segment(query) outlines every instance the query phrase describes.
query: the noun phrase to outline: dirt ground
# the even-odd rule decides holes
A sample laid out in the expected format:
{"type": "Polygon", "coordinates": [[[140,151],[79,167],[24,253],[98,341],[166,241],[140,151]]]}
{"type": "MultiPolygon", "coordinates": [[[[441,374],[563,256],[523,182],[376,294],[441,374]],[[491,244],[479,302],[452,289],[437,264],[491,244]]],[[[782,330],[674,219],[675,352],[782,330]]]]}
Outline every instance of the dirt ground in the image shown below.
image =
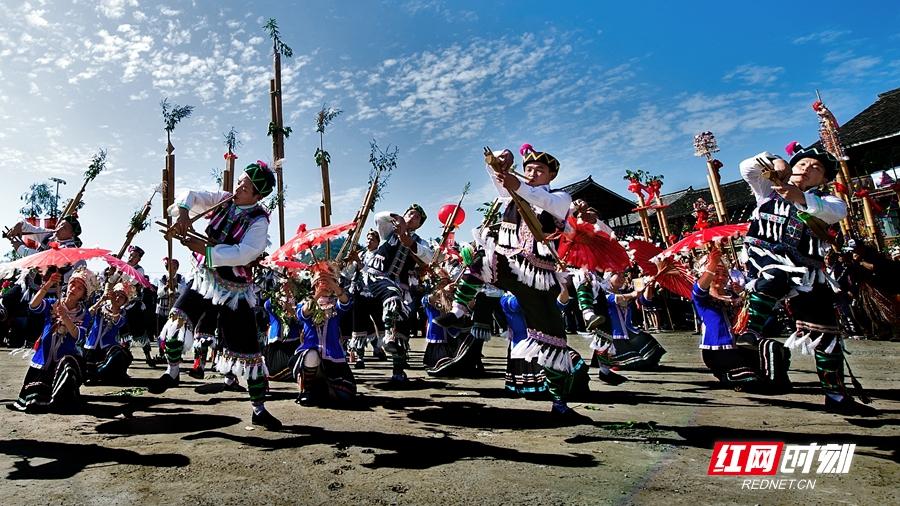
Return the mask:
{"type": "MultiPolygon", "coordinates": [[[[300,407],[294,403],[295,385],[274,382],[269,409],[286,424],[279,434],[252,428],[246,393],[200,394],[196,388],[221,379],[194,380],[182,374],[182,385],[160,396],[113,387],[83,387],[87,406],[82,415],[31,415],[0,409],[0,493],[4,504],[236,504],[670,504],[681,503],[704,504],[900,504],[897,488],[900,408],[897,386],[900,343],[850,341],[850,363],[882,414],[875,419],[850,418],[824,413],[812,357],[795,355],[792,365],[793,393],[770,398],[720,389],[699,360],[695,335],[668,333],[657,336],[668,351],[658,372],[626,373],[630,381],[616,388],[591,380],[591,398],[572,405],[594,423],[559,428],[548,415],[549,403],[508,398],[503,393],[505,342],[497,337],[485,346],[487,377],[476,379],[429,379],[420,368],[412,370],[410,388],[392,391],[385,382],[390,373],[387,362],[370,362],[368,369],[357,371],[360,393],[359,406],[344,410],[300,407]],[[762,440],[792,443],[854,443],[858,446],[848,475],[808,475],[816,480],[815,490],[742,490],[740,477],[711,477],[705,472],[716,440],[762,440]]],[[[28,362],[6,350],[0,353],[0,397],[5,404],[16,397],[28,362]]],[[[162,373],[138,362],[130,371],[139,387],[162,373]]],[[[570,341],[587,356],[587,341],[574,335],[570,341]]],[[[423,340],[415,339],[413,363],[420,363],[423,340]]]]}

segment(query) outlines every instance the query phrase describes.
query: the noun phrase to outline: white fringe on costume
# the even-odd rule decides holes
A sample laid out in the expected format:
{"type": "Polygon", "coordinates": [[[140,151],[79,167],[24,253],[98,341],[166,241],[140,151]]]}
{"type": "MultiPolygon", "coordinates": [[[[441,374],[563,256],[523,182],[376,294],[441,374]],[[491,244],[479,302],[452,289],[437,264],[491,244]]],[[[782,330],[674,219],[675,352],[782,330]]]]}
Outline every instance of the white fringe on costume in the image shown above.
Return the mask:
{"type": "Polygon", "coordinates": [[[541,269],[534,266],[520,257],[511,257],[508,262],[511,272],[515,274],[520,282],[541,291],[547,291],[556,285],[556,272],[541,269]]]}
{"type": "MultiPolygon", "coordinates": [[[[802,330],[797,330],[788,337],[784,344],[784,346],[792,351],[800,350],[801,354],[806,355],[814,355],[815,350],[821,343],[826,334],[822,332],[814,341],[812,338],[814,332],[802,330]]],[[[832,340],[826,348],[824,353],[833,353],[838,341],[838,337],[832,337],[832,340]]]]}
{"type": "Polygon", "coordinates": [[[217,340],[214,335],[204,334],[198,334],[194,337],[193,344],[193,349],[197,350],[201,350],[204,345],[206,345],[210,348],[216,349],[217,340]]]}
{"type": "MultiPolygon", "coordinates": [[[[745,249],[759,256],[768,257],[775,262],[765,266],[761,266],[752,255],[747,255],[746,259],[759,273],[758,278],[771,279],[775,276],[769,271],[778,270],[788,273],[793,289],[786,297],[790,298],[798,292],[809,292],[812,288],[814,283],[828,283],[832,288],[836,288],[836,281],[825,274],[823,270],[795,264],[787,255],[780,254],[752,245],[745,249]]],[[[747,285],[747,289],[752,290],[756,282],[755,278],[747,285]]]]}
{"type": "Polygon", "coordinates": [[[226,305],[235,311],[241,299],[246,300],[250,307],[255,307],[257,290],[255,283],[232,283],[224,280],[217,276],[214,270],[199,266],[194,270],[193,279],[193,289],[206,299],[211,301],[215,305],[226,305]]]}
{"type": "Polygon", "coordinates": [[[226,374],[230,373],[245,380],[268,376],[269,372],[265,364],[264,358],[260,355],[252,357],[244,357],[224,352],[217,357],[215,364],[216,369],[219,373],[226,374]]]}
{"type": "Polygon", "coordinates": [[[510,352],[510,358],[515,359],[523,359],[529,362],[533,359],[537,357],[537,362],[540,366],[560,372],[571,373],[573,370],[572,358],[567,348],[562,348],[541,342],[531,338],[525,338],[515,345],[510,352]]]}

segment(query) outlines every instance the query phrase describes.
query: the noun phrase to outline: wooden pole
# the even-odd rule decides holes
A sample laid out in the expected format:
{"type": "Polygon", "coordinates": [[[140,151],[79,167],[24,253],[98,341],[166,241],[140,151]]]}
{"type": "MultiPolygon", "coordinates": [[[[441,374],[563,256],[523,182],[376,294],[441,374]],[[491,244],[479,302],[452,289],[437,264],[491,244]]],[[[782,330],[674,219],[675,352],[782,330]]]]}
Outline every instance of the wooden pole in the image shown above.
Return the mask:
{"type": "Polygon", "coordinates": [[[711,154],[707,154],[707,177],[711,195],[718,220],[722,224],[726,224],[728,221],[727,209],[723,200],[719,183],[715,167],[713,164],[713,159],[711,154]]]}
{"type": "MultiPolygon", "coordinates": [[[[278,129],[278,157],[272,161],[275,163],[279,160],[284,158],[285,154],[284,149],[284,132],[281,71],[281,53],[276,50],[274,58],[274,77],[276,104],[276,113],[278,129]]],[[[282,246],[285,241],[284,204],[283,181],[283,168],[278,163],[278,177],[282,182],[279,186],[278,204],[280,220],[280,239],[282,246]]]]}
{"type": "MultiPolygon", "coordinates": [[[[165,179],[165,186],[164,191],[167,196],[167,203],[164,203],[164,215],[166,218],[167,227],[171,229],[172,221],[172,217],[168,212],[168,207],[174,203],[175,160],[174,151],[174,147],[171,142],[169,134],[167,132],[167,138],[165,179]]],[[[171,235],[167,239],[167,252],[169,261],[167,263],[168,276],[167,279],[167,295],[169,303],[169,308],[173,307],[175,294],[175,288],[172,257],[173,259],[173,245],[171,235]]]]}
{"type": "MultiPolygon", "coordinates": [[[[235,167],[235,157],[231,156],[226,158],[225,169],[223,173],[223,177],[222,186],[223,191],[231,193],[233,192],[235,167]]],[[[229,155],[233,155],[232,151],[228,150],[229,155]]]]}
{"type": "Polygon", "coordinates": [[[651,242],[652,232],[646,207],[646,203],[642,193],[637,193],[637,196],[639,205],[638,212],[644,238],[647,242],[651,242]]]}
{"type": "Polygon", "coordinates": [[[272,133],[273,151],[273,161],[275,168],[277,191],[276,197],[279,217],[279,237],[280,245],[284,245],[285,239],[284,215],[283,194],[283,173],[281,165],[275,162],[283,158],[283,151],[281,139],[281,127],[279,121],[279,113],[280,93],[278,87],[280,81],[280,77],[277,73],[280,72],[280,56],[276,51],[275,56],[275,65],[277,79],[270,80],[270,99],[272,112],[271,121],[275,127],[272,133]]]}
{"type": "MultiPolygon", "coordinates": [[[[331,212],[330,185],[328,160],[324,155],[324,150],[322,150],[322,162],[321,167],[323,192],[322,207],[321,211],[322,215],[321,218],[322,226],[326,226],[331,224],[330,220],[331,212]]],[[[330,241],[325,242],[325,257],[330,260],[331,256],[330,241]]]]}
{"type": "Polygon", "coordinates": [[[658,221],[661,233],[663,236],[663,240],[666,245],[672,245],[669,239],[670,233],[667,218],[665,212],[665,206],[658,193],[655,197],[655,202],[658,221]]]}
{"type": "MultiPolygon", "coordinates": [[[[863,210],[863,217],[866,229],[865,234],[872,243],[880,250],[883,246],[883,239],[876,224],[874,215],[869,198],[861,198],[863,210]]],[[[844,225],[844,221],[849,221],[849,219],[852,201],[849,194],[855,191],[854,185],[850,184],[844,183],[848,194],[840,195],[848,205],[848,218],[842,219],[842,232],[844,225]]],[[[843,157],[839,159],[839,165],[840,169],[836,178],[849,178],[849,171],[847,161],[843,157]]],[[[850,178],[845,181],[851,181],[850,178]]]]}

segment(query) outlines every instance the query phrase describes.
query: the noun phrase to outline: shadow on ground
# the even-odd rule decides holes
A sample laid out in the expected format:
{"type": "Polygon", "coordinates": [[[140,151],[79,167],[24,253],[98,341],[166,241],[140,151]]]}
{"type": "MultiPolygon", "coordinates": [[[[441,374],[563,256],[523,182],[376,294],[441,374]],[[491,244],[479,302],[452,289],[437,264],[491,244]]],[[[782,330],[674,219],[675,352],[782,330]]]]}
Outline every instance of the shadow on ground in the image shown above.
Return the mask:
{"type": "Polygon", "coordinates": [[[6,477],[10,480],[55,480],[72,478],[90,466],[123,465],[134,465],[164,468],[171,467],[183,467],[190,464],[190,458],[181,454],[141,454],[130,450],[109,448],[95,444],[77,444],[21,439],[23,440],[0,441],[0,453],[19,459],[13,463],[13,469],[6,477]],[[50,459],[50,462],[33,465],[31,459],[50,459]]]}
{"type": "Polygon", "coordinates": [[[342,449],[351,447],[370,448],[384,451],[374,453],[374,461],[363,466],[368,468],[425,469],[465,460],[481,459],[566,467],[594,467],[600,464],[593,456],[585,454],[567,454],[537,453],[496,446],[476,441],[456,439],[443,432],[437,432],[428,436],[357,431],[335,431],[314,427],[294,427],[284,429],[299,435],[277,438],[237,435],[216,431],[209,431],[183,436],[184,440],[190,441],[215,438],[230,440],[244,445],[257,447],[264,451],[271,451],[317,444],[331,444],[342,449]]]}

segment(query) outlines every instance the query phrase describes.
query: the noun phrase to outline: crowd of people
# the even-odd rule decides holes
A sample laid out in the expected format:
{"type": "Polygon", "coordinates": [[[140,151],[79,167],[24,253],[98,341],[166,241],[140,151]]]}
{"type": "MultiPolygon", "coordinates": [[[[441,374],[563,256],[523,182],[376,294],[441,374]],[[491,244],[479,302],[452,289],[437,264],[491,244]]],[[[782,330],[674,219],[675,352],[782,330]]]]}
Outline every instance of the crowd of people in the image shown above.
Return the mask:
{"type": "MultiPolygon", "coordinates": [[[[513,396],[547,398],[560,424],[585,421],[567,402],[587,392],[591,367],[606,385],[622,386],[630,370],[653,371],[665,360],[666,350],[649,331],[660,329],[659,300],[674,298],[659,285],[658,273],[638,266],[604,270],[565,263],[555,249],[559,240],[581,223],[614,242],[616,236],[591,207],[549,187],[562,169],[555,156],[526,145],[520,150],[522,175],[510,171],[516,156],[509,150],[489,154],[486,170],[497,189],[499,207],[474,230],[474,242],[427,241],[417,234],[429,215],[416,203],[401,212],[378,212],[362,246],[354,244],[342,259],[281,263],[266,260],[270,215],[259,202],[275,188],[275,174],[263,161],[248,165],[233,192],[187,191],[166,211],[175,218],[173,232],[195,261],[184,274],[175,259],[163,259],[167,274],[154,285],[141,283],[143,250],[132,246],[127,259],[131,276],[113,266],[95,275],[83,261],[44,269],[5,270],[0,316],[4,338],[15,351],[33,353],[17,400],[8,407],[27,412],[78,410],[81,385],[128,384],[134,350],[140,348],[147,365],[166,369],[147,389],[158,396],[180,385],[183,362],[190,377],[204,380],[210,367],[222,376],[224,390],[247,392],[253,423],[276,431],[282,424],[266,407],[269,381],[295,381],[300,405],[352,403],[357,393],[354,372],[373,360],[391,360],[390,382],[401,385],[408,381],[410,336],[424,336],[423,370],[434,378],[482,375],[483,343],[499,334],[509,341],[504,388],[513,396]],[[590,356],[586,361],[567,341],[576,330],[590,337],[590,356]],[[194,215],[209,217],[204,236],[189,233],[194,215]]],[[[805,149],[785,160],[766,151],[744,161],[740,169],[758,201],[738,256],[732,243],[714,242],[660,262],[682,262],[693,267],[690,303],[700,328],[699,358],[724,387],[776,395],[791,391],[790,364],[797,353],[813,355],[827,411],[856,415],[874,415],[874,409],[857,401],[845,384],[845,336],[882,337],[896,331],[898,262],[857,240],[840,245],[825,231],[847,216],[846,203],[824,190],[837,171],[835,160],[818,149],[805,149]]],[[[65,216],[53,231],[19,222],[5,234],[21,257],[51,248],[79,247],[82,227],[75,216],[65,216]]]]}

